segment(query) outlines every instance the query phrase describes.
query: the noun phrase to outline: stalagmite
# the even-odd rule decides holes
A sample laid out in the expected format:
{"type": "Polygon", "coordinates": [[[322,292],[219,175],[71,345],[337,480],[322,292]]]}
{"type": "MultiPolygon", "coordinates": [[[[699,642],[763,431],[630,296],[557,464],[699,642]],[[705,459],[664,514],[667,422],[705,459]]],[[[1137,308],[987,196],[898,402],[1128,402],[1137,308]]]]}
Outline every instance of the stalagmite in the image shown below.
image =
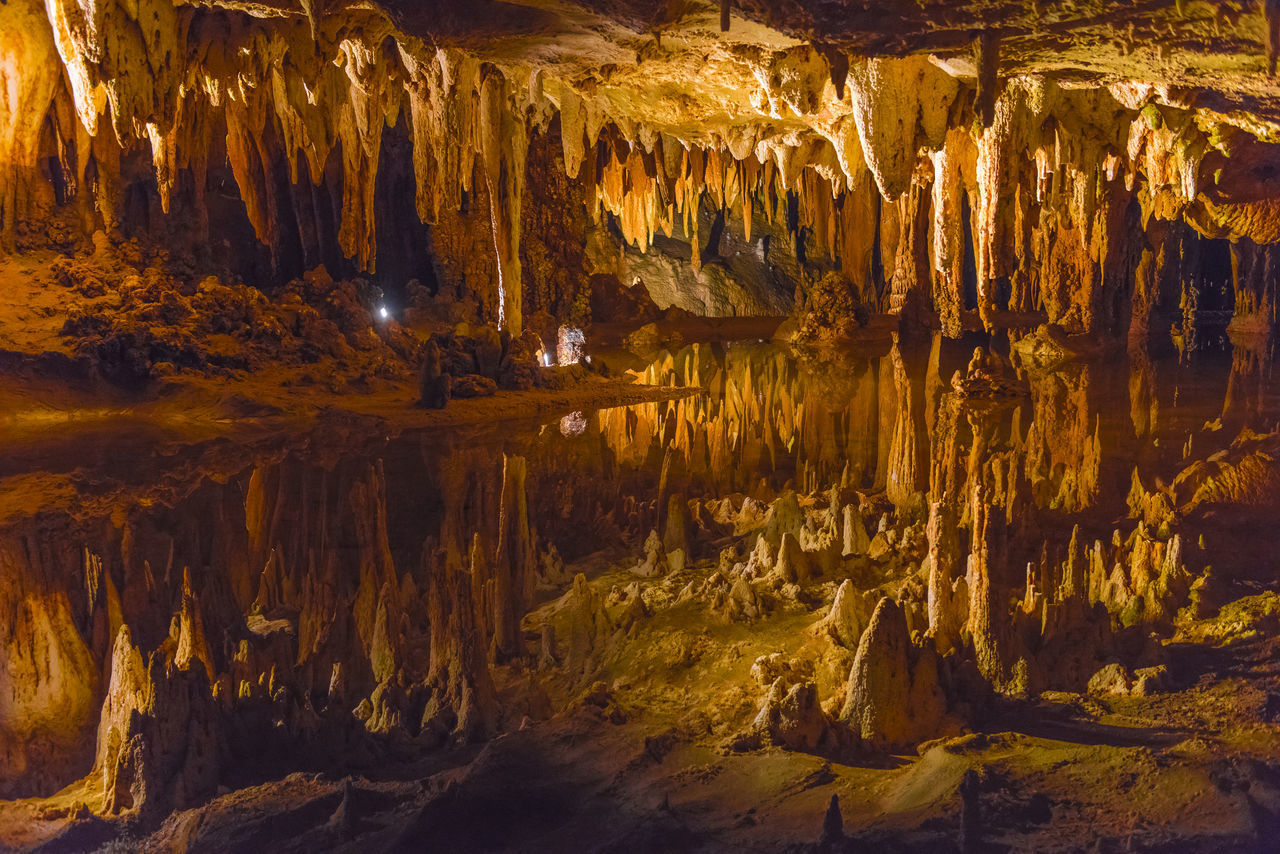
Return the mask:
{"type": "Polygon", "coordinates": [[[865,554],[870,544],[870,539],[867,533],[861,514],[854,505],[846,505],[843,510],[843,556],[847,556],[865,554]]]}
{"type": "Polygon", "coordinates": [[[688,506],[682,495],[672,494],[669,499],[663,542],[666,562],[674,572],[678,572],[691,560],[690,543],[687,531],[689,522],[688,517],[688,506]]]}
{"type": "Polygon", "coordinates": [[[801,548],[800,544],[794,533],[788,531],[782,535],[778,552],[778,556],[774,571],[785,581],[795,583],[803,583],[809,580],[812,573],[809,559],[801,548]]]}
{"type": "Polygon", "coordinates": [[[877,747],[903,746],[917,742],[935,732],[945,712],[945,704],[938,685],[936,664],[926,651],[915,650],[910,641],[902,608],[889,599],[881,599],[861,639],[849,679],[847,698],[840,716],[863,740],[877,747]]]}
{"type": "Polygon", "coordinates": [[[811,681],[803,681],[788,685],[781,675],[770,687],[750,728],[762,742],[766,739],[770,743],[793,750],[814,750],[820,745],[827,730],[827,721],[819,705],[816,685],[811,681]]]}
{"type": "Polygon", "coordinates": [[[178,622],[179,629],[173,663],[180,669],[186,669],[194,663],[203,665],[208,679],[212,684],[215,675],[199,604],[192,587],[189,567],[183,569],[182,599],[178,622]]]}
{"type": "Polygon", "coordinates": [[[104,813],[132,810],[164,815],[168,809],[189,807],[214,789],[221,769],[223,747],[219,715],[201,668],[182,670],[158,653],[145,665],[126,626],[116,638],[109,685],[98,732],[98,752],[94,768],[102,783],[104,813]]]}
{"type": "Polygon", "coordinates": [[[570,674],[576,677],[590,675],[593,662],[592,655],[612,630],[612,626],[599,595],[590,586],[583,575],[578,574],[574,579],[569,596],[569,623],[568,648],[564,662],[570,674]]]}
{"type": "Polygon", "coordinates": [[[829,612],[823,623],[824,629],[833,641],[848,649],[856,651],[868,620],[868,615],[863,612],[863,598],[854,588],[852,582],[847,579],[840,584],[829,612]]]}

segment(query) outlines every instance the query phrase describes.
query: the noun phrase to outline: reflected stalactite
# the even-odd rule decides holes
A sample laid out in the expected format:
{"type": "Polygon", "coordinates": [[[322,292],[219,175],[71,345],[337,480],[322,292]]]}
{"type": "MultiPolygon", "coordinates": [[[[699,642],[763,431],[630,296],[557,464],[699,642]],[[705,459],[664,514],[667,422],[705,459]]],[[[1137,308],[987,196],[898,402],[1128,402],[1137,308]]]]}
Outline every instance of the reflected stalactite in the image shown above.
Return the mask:
{"type": "Polygon", "coordinates": [[[1147,634],[1173,631],[1180,610],[1204,600],[1206,551],[1188,533],[1209,507],[1268,506],[1275,502],[1274,435],[1224,434],[1274,416],[1262,354],[1241,349],[1231,366],[1201,354],[1177,363],[1135,349],[1127,365],[1069,359],[1051,367],[1002,357],[1004,341],[976,351],[940,336],[889,342],[884,353],[846,352],[823,359],[770,344],[692,345],[658,355],[643,373],[653,383],[699,389],[695,394],[581,415],[582,430],[564,434],[556,421],[500,444],[404,437],[323,460],[298,452],[263,458],[221,482],[206,480],[163,502],[63,532],[66,553],[35,555],[17,534],[2,554],[23,581],[0,590],[36,644],[10,643],[0,678],[24,680],[25,748],[8,750],[11,792],[50,791],[94,767],[107,789],[101,812],[165,811],[201,798],[228,765],[251,755],[291,757],[326,744],[340,757],[394,748],[414,757],[444,746],[484,740],[515,727],[539,703],[574,709],[585,693],[604,715],[620,714],[598,693],[602,675],[634,655],[664,655],[649,636],[669,609],[693,609],[708,631],[743,623],[767,633],[780,618],[814,613],[805,642],[834,645],[818,676],[798,670],[769,679],[758,737],[789,738],[787,696],[805,697],[806,744],[857,731],[870,747],[915,743],[960,725],[995,696],[1082,689],[1112,660],[1141,660],[1147,634]],[[1167,419],[1153,403],[1173,393],[1196,398],[1167,419]],[[184,728],[166,729],[161,705],[191,710],[184,728]],[[174,746],[181,736],[205,751],[189,763],[174,746]],[[908,715],[892,713],[891,697],[913,697],[908,715]],[[1178,453],[1194,421],[1193,460],[1178,453]],[[907,662],[901,672],[885,671],[885,655],[907,662]],[[97,723],[94,757],[80,749],[97,723]],[[50,702],[58,717],[34,713],[50,702]]]}
{"type": "Polygon", "coordinates": [[[531,568],[532,554],[528,516],[526,484],[527,462],[520,456],[506,456],[504,460],[499,525],[498,555],[493,578],[492,600],[494,609],[494,645],[497,656],[504,658],[523,654],[523,645],[519,629],[519,620],[529,599],[535,579],[531,568]]]}
{"type": "Polygon", "coordinates": [[[962,644],[961,631],[968,626],[969,595],[967,574],[964,570],[956,509],[952,501],[942,500],[931,504],[927,533],[929,545],[928,558],[928,591],[927,596],[928,629],[940,655],[945,655],[962,644]]]}
{"type": "MultiPolygon", "coordinates": [[[[901,510],[917,503],[919,496],[927,490],[927,467],[925,463],[927,447],[924,382],[918,377],[910,376],[899,343],[896,339],[889,355],[893,379],[893,391],[897,406],[887,464],[886,491],[888,499],[901,510]]],[[[919,358],[912,358],[913,369],[921,363],[919,358]]]]}
{"type": "Polygon", "coordinates": [[[1130,351],[1129,398],[1130,419],[1135,438],[1143,441],[1159,429],[1160,415],[1159,402],[1155,393],[1155,369],[1144,348],[1130,351]]]}
{"type": "Polygon", "coordinates": [[[1011,587],[1008,582],[1009,565],[1007,525],[998,505],[992,501],[991,485],[986,481],[995,473],[986,471],[985,467],[974,480],[969,497],[971,512],[972,549],[969,554],[966,582],[969,597],[966,629],[971,638],[979,670],[990,683],[1002,687],[1009,683],[1013,675],[1007,609],[1011,587]]]}
{"type": "Polygon", "coordinates": [[[1037,506],[1059,508],[1068,512],[1080,512],[1093,506],[1097,498],[1101,448],[1099,434],[1101,416],[1097,393],[1092,389],[1093,375],[1090,365],[1082,365],[1044,374],[1031,371],[1032,414],[1026,439],[1026,466],[1037,506]]]}

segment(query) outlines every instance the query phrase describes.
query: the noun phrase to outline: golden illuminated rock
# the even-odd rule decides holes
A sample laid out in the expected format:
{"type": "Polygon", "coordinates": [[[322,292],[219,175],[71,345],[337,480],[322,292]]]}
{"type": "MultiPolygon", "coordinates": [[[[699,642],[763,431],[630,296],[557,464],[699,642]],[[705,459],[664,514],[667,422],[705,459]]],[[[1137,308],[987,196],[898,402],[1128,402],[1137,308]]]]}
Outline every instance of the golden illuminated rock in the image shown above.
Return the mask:
{"type": "Polygon", "coordinates": [[[1263,850],[1276,809],[1277,605],[1271,519],[1280,504],[1280,411],[1271,368],[1280,294],[1280,102],[1275,97],[1278,3],[1159,0],[1150,3],[626,0],[242,3],[231,0],[10,0],[0,3],[0,849],[664,849],[789,850],[809,845],[825,808],[824,841],[960,847],[1263,850]]]}

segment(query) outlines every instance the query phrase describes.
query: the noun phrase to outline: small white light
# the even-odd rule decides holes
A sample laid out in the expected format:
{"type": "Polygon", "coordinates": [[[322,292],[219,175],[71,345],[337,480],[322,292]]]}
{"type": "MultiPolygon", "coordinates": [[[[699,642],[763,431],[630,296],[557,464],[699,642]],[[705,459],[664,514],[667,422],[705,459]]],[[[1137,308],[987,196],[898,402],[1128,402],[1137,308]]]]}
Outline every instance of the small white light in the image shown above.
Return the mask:
{"type": "Polygon", "coordinates": [[[380,306],[379,311],[380,317],[385,320],[389,317],[388,309],[384,306],[380,306]]]}
{"type": "Polygon", "coordinates": [[[549,367],[553,365],[553,358],[551,352],[545,352],[544,355],[544,362],[545,366],[549,367]]]}

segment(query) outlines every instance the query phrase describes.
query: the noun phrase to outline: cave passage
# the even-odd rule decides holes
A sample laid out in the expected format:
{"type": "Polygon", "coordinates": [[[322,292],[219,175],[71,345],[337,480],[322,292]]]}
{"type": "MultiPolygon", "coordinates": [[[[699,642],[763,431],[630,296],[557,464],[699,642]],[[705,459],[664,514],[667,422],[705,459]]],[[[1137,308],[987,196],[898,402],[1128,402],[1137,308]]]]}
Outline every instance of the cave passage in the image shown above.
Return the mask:
{"type": "Polygon", "coordinates": [[[0,851],[950,852],[1273,852],[1280,821],[1280,401],[1275,346],[1280,314],[1280,109],[1273,79],[1280,19],[1272,0],[1154,0],[1138,4],[933,0],[567,0],[533,2],[0,0],[0,851]]]}

